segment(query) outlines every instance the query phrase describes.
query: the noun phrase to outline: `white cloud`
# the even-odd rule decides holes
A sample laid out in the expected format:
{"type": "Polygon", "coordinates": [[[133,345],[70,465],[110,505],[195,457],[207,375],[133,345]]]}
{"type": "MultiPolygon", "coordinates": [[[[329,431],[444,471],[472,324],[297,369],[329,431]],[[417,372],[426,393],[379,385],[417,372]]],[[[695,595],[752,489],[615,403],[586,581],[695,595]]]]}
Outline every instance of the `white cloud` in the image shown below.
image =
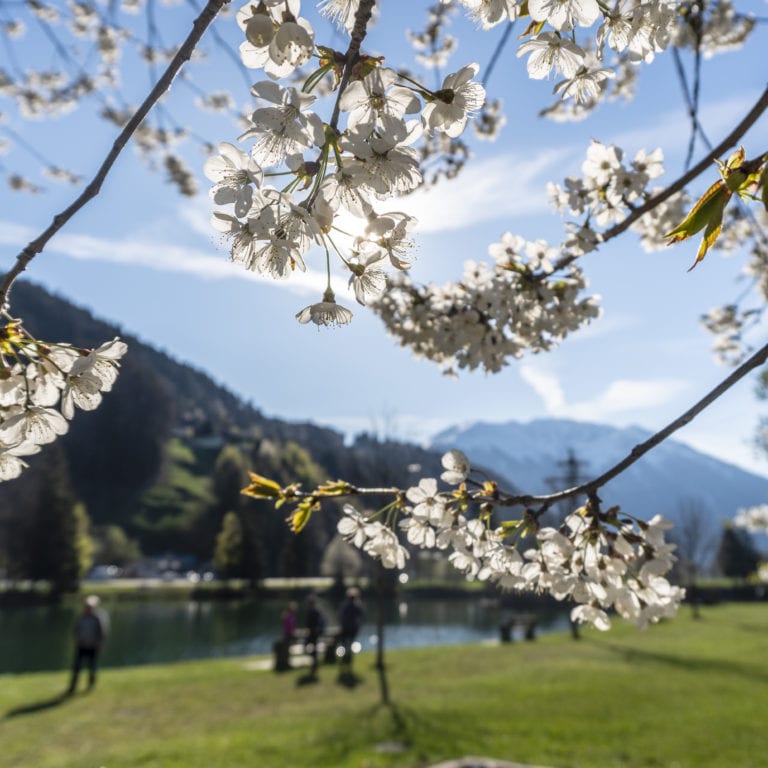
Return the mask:
{"type": "Polygon", "coordinates": [[[560,414],[565,406],[565,395],[558,379],[553,375],[524,364],[520,369],[520,375],[523,380],[532,387],[542,400],[548,414],[560,414]]]}
{"type": "Polygon", "coordinates": [[[574,403],[568,403],[562,386],[556,375],[528,366],[522,366],[520,375],[540,397],[548,415],[587,421],[607,422],[620,415],[659,407],[668,403],[688,388],[688,383],[683,380],[670,378],[639,380],[620,379],[610,383],[606,388],[592,399],[574,403]]]}
{"type": "Polygon", "coordinates": [[[481,222],[502,218],[511,219],[550,211],[544,181],[549,177],[548,170],[559,164],[569,154],[570,149],[541,149],[532,157],[514,153],[506,153],[490,159],[470,162],[455,179],[442,181],[434,187],[421,189],[403,200],[404,209],[419,220],[418,233],[453,231],[473,226],[481,222]]]}
{"type": "Polygon", "coordinates": [[[686,381],[675,379],[625,380],[621,379],[613,382],[592,400],[572,404],[566,408],[567,415],[578,420],[598,420],[624,413],[655,408],[671,401],[689,386],[686,381]]]}
{"type": "MultiPolygon", "coordinates": [[[[87,235],[61,233],[48,244],[46,251],[60,254],[79,260],[89,260],[144,267],[153,270],[188,274],[206,280],[237,279],[269,284],[298,294],[320,296],[326,285],[326,273],[309,270],[303,272],[297,271],[287,280],[276,280],[244,269],[228,260],[224,254],[215,255],[202,249],[183,247],[154,239],[118,240],[87,235]]],[[[0,244],[20,247],[37,235],[30,228],[22,227],[6,221],[0,221],[0,244]]],[[[334,290],[342,293],[346,293],[346,283],[341,277],[332,281],[334,290]]],[[[195,216],[190,214],[189,221],[194,220],[195,216]]]]}

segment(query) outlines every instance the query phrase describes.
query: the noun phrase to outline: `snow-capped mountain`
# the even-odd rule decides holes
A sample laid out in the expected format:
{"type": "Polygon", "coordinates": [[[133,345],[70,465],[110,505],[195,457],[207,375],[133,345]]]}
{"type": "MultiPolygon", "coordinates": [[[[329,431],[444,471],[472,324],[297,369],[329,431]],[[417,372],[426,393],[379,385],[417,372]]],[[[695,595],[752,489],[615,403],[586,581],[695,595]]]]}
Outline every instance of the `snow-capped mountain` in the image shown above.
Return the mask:
{"type": "MultiPolygon", "coordinates": [[[[541,419],[528,422],[486,423],[480,422],[467,426],[448,428],[433,437],[430,447],[437,450],[458,448],[465,452],[473,465],[482,466],[521,491],[533,493],[547,493],[570,486],[568,477],[576,468],[580,482],[596,477],[629,454],[633,447],[649,438],[651,433],[638,427],[616,428],[610,426],[556,419],[541,419]]],[[[647,519],[658,513],[672,520],[679,519],[682,509],[692,506],[704,512],[712,523],[732,518],[739,508],[768,502],[768,479],[697,451],[679,442],[669,439],[656,447],[602,489],[600,496],[606,505],[619,504],[628,514],[647,519]]]]}

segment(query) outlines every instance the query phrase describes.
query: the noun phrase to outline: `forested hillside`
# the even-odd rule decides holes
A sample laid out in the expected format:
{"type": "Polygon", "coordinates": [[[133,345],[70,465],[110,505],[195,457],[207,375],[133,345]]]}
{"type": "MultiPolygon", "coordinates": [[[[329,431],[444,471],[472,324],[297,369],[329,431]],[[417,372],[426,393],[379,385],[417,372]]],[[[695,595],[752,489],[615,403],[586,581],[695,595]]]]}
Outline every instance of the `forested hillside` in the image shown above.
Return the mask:
{"type": "Polygon", "coordinates": [[[315,516],[305,535],[296,537],[287,530],[283,512],[239,494],[251,469],[285,483],[299,481],[308,485],[337,477],[365,485],[412,484],[417,464],[427,473],[439,472],[439,456],[411,445],[378,441],[363,435],[347,448],[340,433],[308,423],[293,423],[267,417],[201,372],[179,362],[33,284],[21,283],[14,287],[14,312],[24,316],[29,332],[51,340],[64,339],[79,346],[92,347],[119,334],[129,345],[117,383],[95,412],[78,412],[67,435],[58,444],[29,459],[30,468],[17,480],[0,485],[0,570],[13,577],[44,578],[42,562],[61,558],[67,536],[43,537],[43,530],[50,527],[51,492],[55,491],[60,517],[67,517],[77,505],[87,513],[96,547],[95,557],[111,555],[110,562],[120,558],[118,541],[126,552],[149,554],[172,552],[189,555],[203,562],[211,560],[227,513],[231,512],[222,542],[221,563],[235,575],[313,574],[336,527],[334,509],[315,516]],[[225,557],[227,538],[235,559],[225,557]]]}

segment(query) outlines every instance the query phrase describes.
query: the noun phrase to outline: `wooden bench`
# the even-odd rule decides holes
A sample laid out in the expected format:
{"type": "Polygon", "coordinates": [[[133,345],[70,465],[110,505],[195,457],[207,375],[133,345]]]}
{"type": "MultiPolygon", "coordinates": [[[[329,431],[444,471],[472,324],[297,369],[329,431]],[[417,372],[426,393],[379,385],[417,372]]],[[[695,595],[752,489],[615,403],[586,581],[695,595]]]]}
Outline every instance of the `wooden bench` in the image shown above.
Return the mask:
{"type": "Polygon", "coordinates": [[[536,636],[537,617],[533,614],[513,614],[499,625],[500,639],[502,643],[510,643],[514,641],[514,633],[517,628],[522,629],[522,638],[527,641],[534,641],[536,636]]]}
{"type": "MultiPolygon", "coordinates": [[[[273,643],[274,665],[275,671],[285,671],[297,666],[302,666],[311,663],[311,658],[306,649],[309,632],[305,629],[297,629],[292,638],[288,644],[282,637],[273,643]]],[[[332,664],[336,661],[340,630],[336,627],[327,627],[316,643],[318,658],[323,660],[324,664],[332,664]]]]}

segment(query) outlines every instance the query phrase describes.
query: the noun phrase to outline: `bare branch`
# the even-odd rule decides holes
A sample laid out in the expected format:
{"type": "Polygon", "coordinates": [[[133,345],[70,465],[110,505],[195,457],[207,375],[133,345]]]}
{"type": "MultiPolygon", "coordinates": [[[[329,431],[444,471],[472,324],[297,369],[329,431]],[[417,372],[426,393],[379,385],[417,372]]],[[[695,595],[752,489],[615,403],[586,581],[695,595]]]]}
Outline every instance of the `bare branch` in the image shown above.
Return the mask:
{"type": "MultiPolygon", "coordinates": [[[[355,15],[355,20],[351,35],[350,43],[345,54],[345,62],[339,82],[336,98],[329,124],[330,129],[337,130],[341,112],[340,104],[342,96],[347,87],[354,68],[358,63],[360,58],[360,49],[367,32],[367,26],[371,19],[376,0],[361,0],[355,15]]],[[[319,192],[319,186],[315,186],[306,203],[307,208],[311,209],[319,192]]]]}
{"type": "Polygon", "coordinates": [[[340,114],[340,101],[352,73],[353,68],[358,62],[361,45],[366,35],[367,29],[375,4],[375,0],[361,0],[360,4],[356,13],[349,46],[345,55],[345,65],[339,83],[337,97],[329,125],[333,128],[337,127],[340,114]]]}
{"type": "Polygon", "coordinates": [[[503,33],[498,42],[490,58],[485,70],[484,76],[481,83],[485,88],[487,86],[497,63],[507,44],[514,26],[514,21],[510,21],[506,26],[503,33]]]}
{"type": "Polygon", "coordinates": [[[123,128],[96,174],[84,190],[69,207],[55,216],[47,229],[20,252],[13,267],[6,273],[0,285],[0,308],[6,304],[13,283],[35,257],[42,251],[49,241],[78,211],[99,194],[103,183],[116,160],[136,130],[160,98],[169,88],[178,72],[189,59],[204,33],[222,8],[230,0],[210,0],[193,23],[192,30],[150,93],[123,128]]]}
{"type": "Polygon", "coordinates": [[[765,363],[768,358],[768,344],[766,344],[695,404],[665,427],[647,440],[635,446],[627,456],[598,477],[579,486],[547,495],[523,495],[505,496],[503,504],[507,506],[522,504],[551,503],[576,496],[593,494],[599,489],[628,468],[643,456],[693,419],[750,372],[765,363]]]}

